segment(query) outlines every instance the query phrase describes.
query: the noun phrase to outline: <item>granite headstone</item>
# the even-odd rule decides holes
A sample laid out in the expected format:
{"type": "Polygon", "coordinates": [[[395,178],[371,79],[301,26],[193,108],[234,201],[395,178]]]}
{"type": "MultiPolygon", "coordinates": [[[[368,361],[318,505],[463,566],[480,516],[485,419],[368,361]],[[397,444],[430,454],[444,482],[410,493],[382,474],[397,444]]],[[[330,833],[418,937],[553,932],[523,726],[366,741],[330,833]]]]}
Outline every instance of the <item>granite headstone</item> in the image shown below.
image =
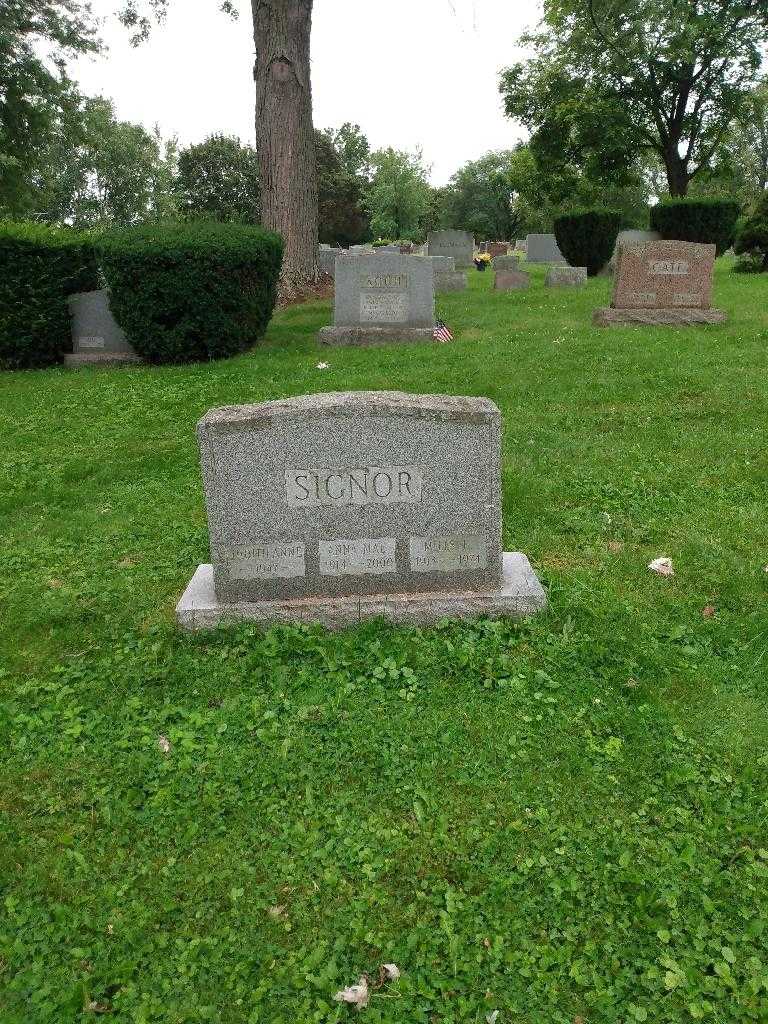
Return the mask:
{"type": "Polygon", "coordinates": [[[341,346],[367,346],[397,342],[419,342],[433,339],[434,321],[434,274],[431,260],[397,254],[371,254],[336,260],[335,276],[334,325],[321,329],[318,340],[323,344],[341,346]]]}
{"type": "Polygon", "coordinates": [[[620,324],[658,324],[681,325],[723,323],[727,318],[723,311],[711,308],[714,263],[716,255],[715,245],[672,240],[659,240],[619,246],[611,307],[595,310],[594,322],[601,326],[620,324]]]}
{"type": "Polygon", "coordinates": [[[105,289],[69,295],[68,305],[71,316],[72,353],[64,356],[65,365],[72,368],[89,365],[127,365],[141,363],[142,360],[133,348],[111,312],[109,301],[109,292],[105,289]]]}
{"type": "Polygon", "coordinates": [[[427,252],[429,256],[448,256],[454,258],[456,269],[461,270],[469,267],[473,264],[474,250],[474,239],[471,233],[463,231],[451,230],[429,232],[427,243],[427,252]]]}
{"type": "Polygon", "coordinates": [[[567,263],[559,248],[554,234],[540,233],[528,234],[526,241],[526,258],[528,263],[540,263],[563,264],[567,263]]]}
{"type": "Polygon", "coordinates": [[[501,291],[522,290],[527,289],[530,285],[530,275],[517,269],[501,269],[495,271],[493,289],[501,291]]]}
{"type": "Polygon", "coordinates": [[[525,555],[501,552],[500,412],[489,399],[379,392],[351,392],[316,395],[212,410],[197,424],[213,563],[199,567],[177,608],[177,620],[188,629],[208,627],[227,619],[321,622],[334,629],[380,615],[401,622],[428,622],[448,616],[533,614],[547,601],[525,555]]]}
{"type": "Polygon", "coordinates": [[[587,267],[560,266],[551,266],[548,271],[545,280],[546,287],[578,287],[586,284],[588,276],[587,267]]]}

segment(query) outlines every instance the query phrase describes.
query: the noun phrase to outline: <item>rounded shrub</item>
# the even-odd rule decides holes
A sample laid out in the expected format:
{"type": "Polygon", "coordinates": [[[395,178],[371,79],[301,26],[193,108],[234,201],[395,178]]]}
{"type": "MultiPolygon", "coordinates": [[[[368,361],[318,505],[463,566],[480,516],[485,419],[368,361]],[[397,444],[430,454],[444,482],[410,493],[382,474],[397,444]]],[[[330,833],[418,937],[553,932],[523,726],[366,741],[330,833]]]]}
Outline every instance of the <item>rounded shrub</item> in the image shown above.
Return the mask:
{"type": "Polygon", "coordinates": [[[66,296],[75,292],[94,290],[99,286],[91,238],[86,234],[39,224],[0,222],[0,369],[42,368],[60,362],[64,353],[71,350],[71,326],[66,296]]]}
{"type": "Polygon", "coordinates": [[[283,245],[279,236],[262,228],[231,223],[192,222],[144,226],[110,231],[101,237],[97,254],[111,293],[109,306],[136,352],[150,363],[180,363],[225,358],[245,350],[262,337],[275,307],[277,283],[282,261],[283,245]]]}
{"type": "Polygon", "coordinates": [[[716,198],[686,198],[665,199],[650,209],[650,225],[665,239],[714,244],[717,248],[717,254],[721,255],[733,244],[741,206],[736,201],[716,198]]]}
{"type": "Polygon", "coordinates": [[[739,270],[751,270],[768,271],[768,191],[758,199],[753,211],[743,224],[738,232],[734,248],[737,255],[742,257],[739,270]]]}
{"type": "Polygon", "coordinates": [[[610,260],[623,219],[620,211],[593,208],[574,211],[556,218],[554,222],[554,231],[558,246],[563,255],[570,265],[587,267],[588,276],[595,276],[610,260]]]}

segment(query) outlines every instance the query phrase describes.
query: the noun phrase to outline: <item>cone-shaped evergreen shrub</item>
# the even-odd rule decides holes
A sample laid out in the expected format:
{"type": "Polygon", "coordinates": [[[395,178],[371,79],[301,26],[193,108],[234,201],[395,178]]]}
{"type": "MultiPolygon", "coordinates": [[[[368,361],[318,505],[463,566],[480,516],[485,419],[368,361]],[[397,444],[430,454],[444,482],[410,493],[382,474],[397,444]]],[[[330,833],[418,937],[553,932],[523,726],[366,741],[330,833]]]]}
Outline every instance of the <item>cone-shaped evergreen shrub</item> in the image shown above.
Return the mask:
{"type": "Polygon", "coordinates": [[[610,261],[622,220],[622,215],[619,211],[600,209],[583,209],[555,218],[554,231],[558,246],[563,255],[570,265],[586,267],[589,276],[594,276],[610,261]]]}

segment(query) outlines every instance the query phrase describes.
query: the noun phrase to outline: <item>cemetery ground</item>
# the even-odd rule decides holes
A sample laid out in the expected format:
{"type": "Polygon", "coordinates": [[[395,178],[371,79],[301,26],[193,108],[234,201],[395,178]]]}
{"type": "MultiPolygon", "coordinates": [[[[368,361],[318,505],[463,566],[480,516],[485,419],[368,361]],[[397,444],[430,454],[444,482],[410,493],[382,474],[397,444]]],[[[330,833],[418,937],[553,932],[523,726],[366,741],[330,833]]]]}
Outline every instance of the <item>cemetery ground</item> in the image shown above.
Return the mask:
{"type": "Polygon", "coordinates": [[[333,993],[395,962],[403,976],[373,992],[359,1019],[371,1022],[482,1022],[498,1008],[498,1024],[768,1020],[768,527],[766,523],[768,278],[735,274],[720,260],[714,300],[731,315],[727,325],[703,328],[593,328],[591,310],[607,303],[611,282],[595,278],[584,289],[545,290],[540,267],[528,292],[491,293],[492,274],[470,273],[470,291],[438,298],[438,311],[456,334],[455,344],[321,350],[314,337],[330,317],[327,302],[293,307],[276,315],[263,346],[233,361],[179,368],[20,373],[2,375],[0,670],[0,1020],[8,1024],[105,1019],[122,1022],[327,1022],[357,1017],[333,993]],[[549,610],[527,623],[482,621],[412,630],[375,622],[336,636],[315,628],[242,626],[187,636],[173,626],[173,607],[195,567],[209,557],[194,423],[212,406],[347,388],[486,395],[503,411],[504,550],[525,550],[549,592],[549,610]],[[662,578],[646,568],[658,556],[672,557],[676,575],[662,578]]]}

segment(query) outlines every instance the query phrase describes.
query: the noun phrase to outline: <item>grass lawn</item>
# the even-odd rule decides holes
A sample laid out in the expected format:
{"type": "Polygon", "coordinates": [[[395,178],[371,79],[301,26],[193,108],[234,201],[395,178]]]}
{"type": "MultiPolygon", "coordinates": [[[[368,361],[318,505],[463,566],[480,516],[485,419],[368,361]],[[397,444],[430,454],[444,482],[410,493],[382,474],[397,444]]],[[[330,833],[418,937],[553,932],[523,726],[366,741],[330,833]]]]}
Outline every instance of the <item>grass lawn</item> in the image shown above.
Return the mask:
{"type": "Polygon", "coordinates": [[[314,334],[329,318],[329,304],[308,304],[278,314],[258,350],[228,362],[182,368],[0,374],[0,1021],[4,1024],[106,1020],[127,1024],[298,1024],[358,1019],[332,995],[383,963],[396,962],[403,977],[375,992],[359,1020],[396,1024],[482,1023],[499,1008],[498,1024],[607,1024],[768,1021],[768,384],[768,277],[740,276],[720,261],[714,297],[732,318],[722,328],[592,329],[591,310],[608,301],[609,281],[593,280],[582,290],[544,290],[541,269],[528,293],[491,293],[491,275],[471,274],[471,291],[442,298],[437,309],[457,335],[454,345],[317,351],[314,334]],[[526,551],[550,592],[550,610],[527,624],[482,621],[417,630],[375,623],[335,636],[318,629],[237,627],[189,637],[174,630],[172,609],[197,564],[209,558],[194,423],[211,406],[349,388],[488,395],[504,413],[504,547],[526,551]],[[661,554],[673,557],[676,576],[660,579],[646,565],[661,554]]]}

